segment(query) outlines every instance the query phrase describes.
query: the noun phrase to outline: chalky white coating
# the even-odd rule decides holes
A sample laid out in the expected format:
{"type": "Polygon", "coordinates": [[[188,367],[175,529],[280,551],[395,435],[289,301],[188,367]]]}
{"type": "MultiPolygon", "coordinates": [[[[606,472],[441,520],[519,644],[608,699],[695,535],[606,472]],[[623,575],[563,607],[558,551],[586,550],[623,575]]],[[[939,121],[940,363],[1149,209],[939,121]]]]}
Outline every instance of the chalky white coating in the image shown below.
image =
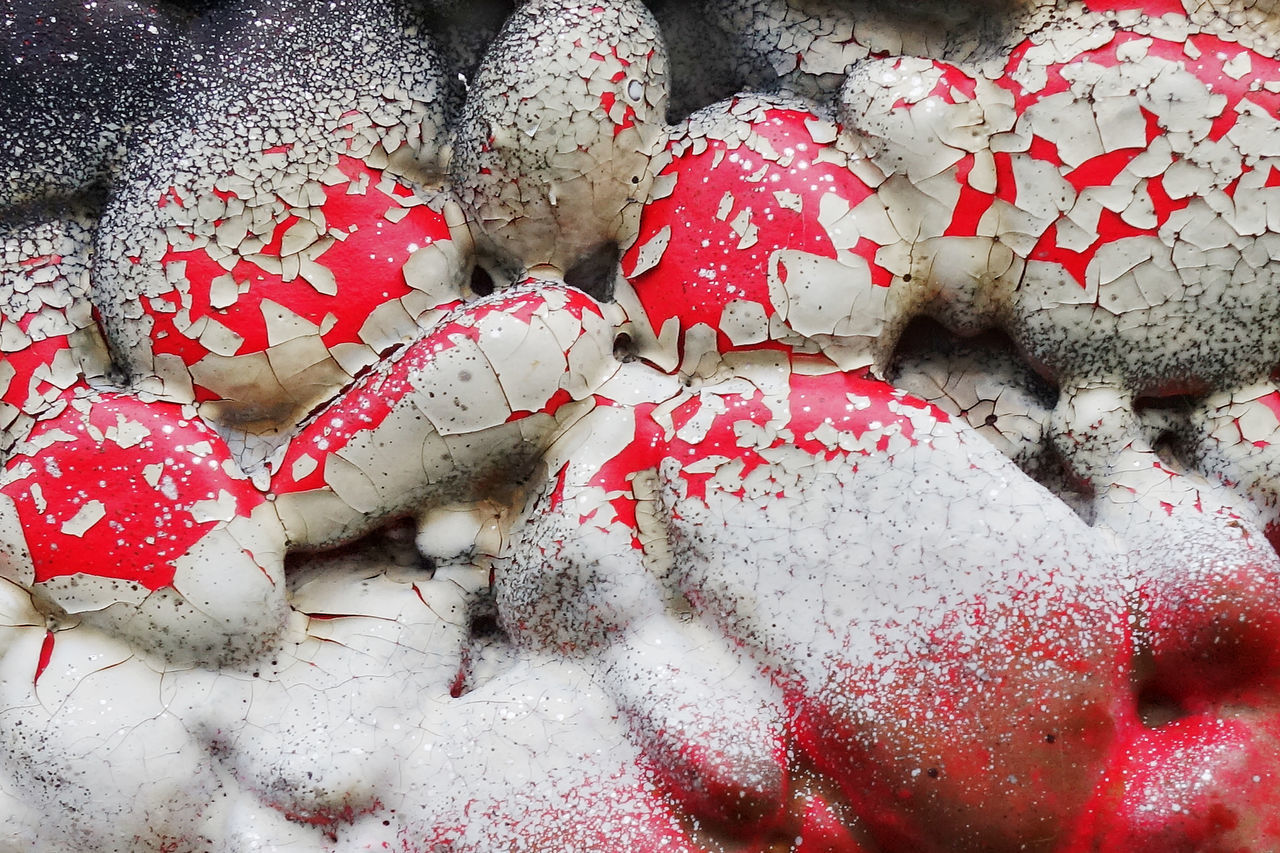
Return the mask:
{"type": "MultiPolygon", "coordinates": [[[[0,850],[1015,851],[1274,849],[1280,680],[1280,465],[1276,250],[1280,29],[1262,4],[1059,1],[1005,7],[723,0],[694,4],[528,0],[495,31],[493,8],[475,10],[472,34],[494,32],[477,66],[460,4],[377,0],[237,2],[149,12],[121,0],[74,13],[142,31],[137,65],[103,77],[122,45],[82,46],[92,61],[49,116],[6,88],[0,203],[0,850]]],[[[25,0],[5,19],[33,31],[11,54],[69,57],[49,50],[36,4],[25,0]]],[[[39,87],[62,81],[46,70],[23,73],[39,87]]]]}

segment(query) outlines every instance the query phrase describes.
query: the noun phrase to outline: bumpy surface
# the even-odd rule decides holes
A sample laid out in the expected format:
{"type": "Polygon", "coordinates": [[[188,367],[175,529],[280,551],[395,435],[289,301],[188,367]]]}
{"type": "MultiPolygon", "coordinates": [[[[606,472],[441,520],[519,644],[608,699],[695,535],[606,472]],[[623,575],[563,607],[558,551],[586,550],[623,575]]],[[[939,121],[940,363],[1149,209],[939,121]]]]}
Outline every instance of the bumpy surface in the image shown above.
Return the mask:
{"type": "Polygon", "coordinates": [[[0,849],[19,851],[832,851],[1270,851],[1280,848],[1280,391],[1280,144],[1280,17],[1261,1],[1087,0],[969,4],[752,0],[478,3],[354,0],[188,3],[183,6],[23,1],[4,11],[0,119],[0,849]]]}

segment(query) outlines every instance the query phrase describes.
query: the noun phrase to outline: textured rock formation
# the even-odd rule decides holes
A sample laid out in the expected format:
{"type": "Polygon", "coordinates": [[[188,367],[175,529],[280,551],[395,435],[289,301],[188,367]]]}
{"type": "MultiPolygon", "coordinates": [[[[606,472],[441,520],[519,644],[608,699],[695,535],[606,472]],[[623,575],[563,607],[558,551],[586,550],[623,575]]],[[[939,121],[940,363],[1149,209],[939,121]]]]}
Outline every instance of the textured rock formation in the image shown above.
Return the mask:
{"type": "Polygon", "coordinates": [[[0,850],[613,851],[1268,851],[1280,846],[1280,557],[1280,387],[1275,258],[1280,240],[1280,36],[1265,4],[1070,0],[985,4],[723,0],[700,2],[205,2],[171,6],[21,2],[5,14],[0,143],[0,850]]]}

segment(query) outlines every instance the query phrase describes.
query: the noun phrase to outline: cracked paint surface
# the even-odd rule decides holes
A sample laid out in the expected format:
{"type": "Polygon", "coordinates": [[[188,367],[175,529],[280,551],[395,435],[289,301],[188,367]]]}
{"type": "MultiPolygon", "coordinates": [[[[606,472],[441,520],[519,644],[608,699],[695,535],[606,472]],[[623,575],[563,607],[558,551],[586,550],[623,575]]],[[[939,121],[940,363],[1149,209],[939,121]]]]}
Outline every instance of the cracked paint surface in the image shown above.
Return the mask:
{"type": "Polygon", "coordinates": [[[177,5],[23,0],[6,12],[0,194],[0,850],[428,851],[1269,851],[1278,845],[1280,406],[1276,287],[1280,17],[1265,3],[996,2],[966,5],[753,0],[486,3],[281,0],[177,5]]]}

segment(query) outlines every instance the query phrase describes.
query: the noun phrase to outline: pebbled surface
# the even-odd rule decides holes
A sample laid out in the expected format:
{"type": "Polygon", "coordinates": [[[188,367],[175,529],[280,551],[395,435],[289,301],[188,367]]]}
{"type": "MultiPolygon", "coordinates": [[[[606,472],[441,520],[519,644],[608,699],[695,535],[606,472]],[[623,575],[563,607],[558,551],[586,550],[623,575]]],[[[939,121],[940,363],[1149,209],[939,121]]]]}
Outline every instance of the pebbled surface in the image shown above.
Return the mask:
{"type": "Polygon", "coordinates": [[[697,4],[536,0],[522,5],[285,0],[163,7],[19,5],[2,17],[7,48],[0,281],[0,849],[24,850],[892,851],[1270,851],[1280,844],[1275,778],[1280,629],[1274,254],[1277,19],[1262,5],[1084,2],[965,5],[718,0],[697,4]]]}

